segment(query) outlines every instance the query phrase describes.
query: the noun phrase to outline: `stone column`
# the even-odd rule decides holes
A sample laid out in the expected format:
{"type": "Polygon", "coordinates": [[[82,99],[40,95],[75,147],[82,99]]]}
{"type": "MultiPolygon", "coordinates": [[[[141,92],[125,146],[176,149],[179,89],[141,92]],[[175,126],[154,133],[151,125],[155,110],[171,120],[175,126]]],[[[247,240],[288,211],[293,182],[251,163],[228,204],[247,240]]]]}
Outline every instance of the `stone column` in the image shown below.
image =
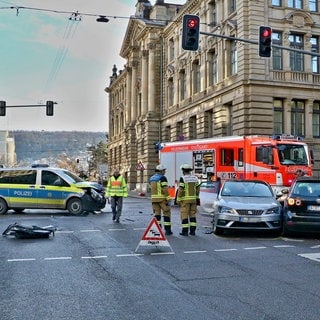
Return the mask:
{"type": "Polygon", "coordinates": [[[285,99],[284,102],[283,116],[284,124],[284,133],[287,134],[291,134],[291,98],[287,99],[285,99]]]}
{"type": "Polygon", "coordinates": [[[131,120],[131,93],[132,87],[131,89],[132,77],[132,69],[129,67],[127,67],[126,90],[126,97],[127,103],[126,101],[125,117],[125,121],[126,125],[130,124],[131,120]]]}
{"type": "Polygon", "coordinates": [[[147,114],[148,110],[148,52],[147,50],[143,50],[142,53],[142,65],[141,94],[141,114],[142,116],[147,114]]]}
{"type": "Polygon", "coordinates": [[[131,121],[135,120],[137,117],[137,87],[136,87],[138,79],[137,78],[137,73],[138,61],[134,60],[133,62],[132,60],[132,72],[131,91],[131,121]]]}
{"type": "Polygon", "coordinates": [[[156,44],[151,42],[148,44],[149,54],[148,74],[149,77],[148,82],[148,109],[149,112],[154,112],[155,110],[155,54],[156,44]]]}

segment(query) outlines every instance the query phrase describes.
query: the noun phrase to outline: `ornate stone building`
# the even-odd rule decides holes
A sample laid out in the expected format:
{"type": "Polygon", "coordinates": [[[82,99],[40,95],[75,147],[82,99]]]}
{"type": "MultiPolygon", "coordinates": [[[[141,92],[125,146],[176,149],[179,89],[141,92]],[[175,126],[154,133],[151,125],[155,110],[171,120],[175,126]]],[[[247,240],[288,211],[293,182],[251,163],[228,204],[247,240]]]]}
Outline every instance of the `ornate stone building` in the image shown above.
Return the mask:
{"type": "MultiPolygon", "coordinates": [[[[320,153],[318,145],[320,138],[320,70],[319,57],[320,25],[320,12],[317,0],[188,0],[184,5],[168,4],[160,0],[153,5],[147,0],[139,0],[136,5],[136,11],[129,21],[120,54],[127,61],[124,70],[118,71],[115,66],[107,90],[109,94],[109,148],[108,161],[110,169],[120,167],[125,174],[131,189],[146,191],[148,178],[154,171],[158,156],[155,150],[154,142],[198,139],[231,135],[242,135],[283,133],[302,136],[313,148],[317,161],[320,153]],[[197,14],[201,19],[201,32],[198,52],[186,51],[181,48],[182,19],[185,14],[197,14]],[[258,57],[258,44],[235,40],[233,38],[258,41],[259,25],[271,26],[274,45],[271,58],[258,57]],[[304,53],[285,49],[283,47],[307,51],[304,53]]],[[[316,161],[314,169],[318,171],[319,165],[316,161]]]]}

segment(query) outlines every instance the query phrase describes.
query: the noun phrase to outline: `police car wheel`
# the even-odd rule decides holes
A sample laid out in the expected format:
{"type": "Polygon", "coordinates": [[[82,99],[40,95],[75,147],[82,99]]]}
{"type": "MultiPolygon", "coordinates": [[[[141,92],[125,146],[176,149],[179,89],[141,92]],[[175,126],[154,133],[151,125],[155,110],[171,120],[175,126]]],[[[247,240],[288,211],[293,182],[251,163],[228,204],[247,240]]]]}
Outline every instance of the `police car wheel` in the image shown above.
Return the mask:
{"type": "Polygon", "coordinates": [[[4,199],[0,198],[0,215],[6,214],[8,210],[8,207],[6,201],[4,199]]]}
{"type": "Polygon", "coordinates": [[[67,210],[68,210],[70,214],[75,215],[84,213],[83,212],[83,207],[81,199],[74,198],[69,200],[67,206],[67,210]]]}

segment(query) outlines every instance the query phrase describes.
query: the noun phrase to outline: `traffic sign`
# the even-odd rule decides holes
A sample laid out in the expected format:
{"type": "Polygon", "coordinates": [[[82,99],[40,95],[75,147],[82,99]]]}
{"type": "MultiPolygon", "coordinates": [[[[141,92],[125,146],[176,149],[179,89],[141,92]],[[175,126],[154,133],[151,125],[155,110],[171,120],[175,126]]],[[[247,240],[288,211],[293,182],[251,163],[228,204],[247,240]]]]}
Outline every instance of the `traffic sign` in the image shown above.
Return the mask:
{"type": "Polygon", "coordinates": [[[157,246],[165,247],[169,247],[172,251],[171,247],[164,234],[156,218],[154,217],[153,217],[145,231],[135,251],[142,245],[143,246],[154,246],[159,247],[157,246]]]}

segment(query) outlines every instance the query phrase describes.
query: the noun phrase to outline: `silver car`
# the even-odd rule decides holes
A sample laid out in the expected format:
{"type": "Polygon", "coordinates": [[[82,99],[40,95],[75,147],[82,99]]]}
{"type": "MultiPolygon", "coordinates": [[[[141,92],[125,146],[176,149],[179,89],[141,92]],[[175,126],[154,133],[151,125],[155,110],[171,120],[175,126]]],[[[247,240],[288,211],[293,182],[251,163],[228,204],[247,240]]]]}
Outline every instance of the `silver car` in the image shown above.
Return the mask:
{"type": "Polygon", "coordinates": [[[268,230],[281,231],[281,213],[282,209],[281,205],[276,199],[272,189],[268,183],[258,180],[231,180],[225,182],[222,187],[214,204],[214,209],[213,232],[217,235],[222,234],[226,230],[235,229],[268,230]]]}

